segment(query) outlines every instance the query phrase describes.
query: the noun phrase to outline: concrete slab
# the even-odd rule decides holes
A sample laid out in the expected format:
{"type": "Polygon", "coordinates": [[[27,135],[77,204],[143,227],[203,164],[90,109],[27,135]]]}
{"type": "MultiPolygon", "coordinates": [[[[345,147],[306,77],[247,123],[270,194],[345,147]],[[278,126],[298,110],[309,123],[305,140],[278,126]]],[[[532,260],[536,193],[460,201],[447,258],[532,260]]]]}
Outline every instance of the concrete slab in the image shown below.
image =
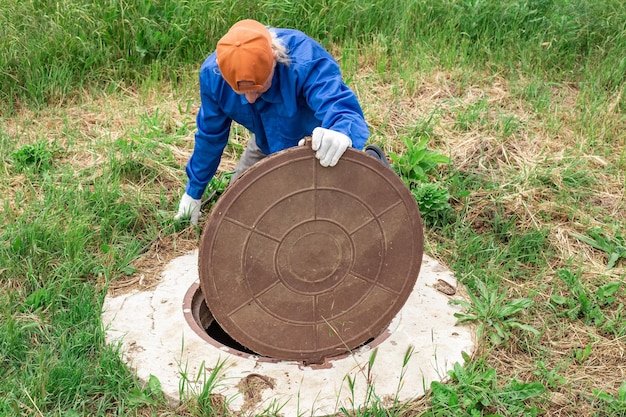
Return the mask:
{"type": "Polygon", "coordinates": [[[323,366],[305,366],[301,363],[284,361],[270,362],[253,355],[232,355],[226,347],[218,347],[204,340],[187,324],[183,310],[183,301],[189,288],[198,283],[197,250],[173,260],[162,273],[162,281],[151,291],[137,291],[105,299],[102,316],[108,343],[121,345],[123,358],[145,382],[154,374],[159,380],[166,396],[176,403],[184,397],[200,393],[211,372],[216,373],[211,393],[223,399],[230,410],[245,415],[258,415],[266,412],[288,416],[320,416],[334,414],[343,408],[351,410],[369,406],[376,397],[387,407],[414,400],[424,395],[432,381],[443,381],[455,362],[463,362],[462,352],[472,355],[475,348],[474,329],[467,325],[456,325],[454,314],[460,308],[448,303],[450,299],[461,296],[464,292],[452,273],[434,259],[425,255],[417,283],[404,306],[388,327],[388,336],[375,347],[363,346],[347,357],[329,361],[323,366]],[[374,348],[377,352],[372,364],[374,348]]]}

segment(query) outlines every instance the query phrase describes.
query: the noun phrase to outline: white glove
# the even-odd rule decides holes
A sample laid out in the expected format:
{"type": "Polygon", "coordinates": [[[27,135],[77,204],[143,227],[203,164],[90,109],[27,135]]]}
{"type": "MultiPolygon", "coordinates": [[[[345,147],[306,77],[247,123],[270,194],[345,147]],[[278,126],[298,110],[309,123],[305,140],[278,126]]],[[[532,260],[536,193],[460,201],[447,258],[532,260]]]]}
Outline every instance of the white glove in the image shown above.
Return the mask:
{"type": "Polygon", "coordinates": [[[316,151],[316,158],[320,160],[320,164],[325,167],[330,166],[335,166],[347,148],[353,145],[349,137],[339,132],[319,127],[316,127],[312,133],[312,147],[313,151],[316,151]]]}
{"type": "Polygon", "coordinates": [[[193,198],[186,193],[182,196],[178,209],[178,211],[174,218],[177,220],[183,218],[190,218],[190,223],[197,226],[200,214],[201,200],[193,198]]]}

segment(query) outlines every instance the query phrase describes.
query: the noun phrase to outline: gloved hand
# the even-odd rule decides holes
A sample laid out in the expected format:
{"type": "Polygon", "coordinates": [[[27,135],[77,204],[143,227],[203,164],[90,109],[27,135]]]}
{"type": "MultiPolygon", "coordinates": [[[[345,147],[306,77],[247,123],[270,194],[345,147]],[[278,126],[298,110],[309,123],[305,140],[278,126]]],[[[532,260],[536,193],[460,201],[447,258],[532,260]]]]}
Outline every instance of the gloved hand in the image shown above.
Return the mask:
{"type": "Polygon", "coordinates": [[[194,225],[198,224],[200,214],[201,200],[192,198],[186,192],[182,197],[178,208],[178,212],[173,219],[190,218],[190,223],[194,225]]]}
{"type": "Polygon", "coordinates": [[[320,164],[325,167],[330,166],[335,166],[347,148],[353,145],[350,138],[342,133],[320,127],[316,127],[312,133],[312,148],[316,153],[316,158],[320,160],[320,164]]]}

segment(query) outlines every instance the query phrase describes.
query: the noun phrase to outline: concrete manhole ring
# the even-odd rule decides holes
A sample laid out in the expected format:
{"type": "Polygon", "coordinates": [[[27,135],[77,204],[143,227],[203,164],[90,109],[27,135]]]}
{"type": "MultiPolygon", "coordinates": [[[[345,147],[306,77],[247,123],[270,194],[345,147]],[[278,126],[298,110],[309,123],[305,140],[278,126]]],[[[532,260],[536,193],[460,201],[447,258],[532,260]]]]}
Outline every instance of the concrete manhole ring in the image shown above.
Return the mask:
{"type": "Polygon", "coordinates": [[[229,187],[215,206],[203,230],[198,259],[200,285],[209,310],[221,327],[237,342],[260,355],[278,359],[318,363],[329,357],[345,353],[378,336],[389,324],[405,303],[414,286],[421,267],[423,252],[423,228],[417,204],[401,179],[377,160],[359,151],[348,149],[336,166],[331,168],[322,168],[309,147],[297,147],[276,154],[256,164],[229,187]]]}

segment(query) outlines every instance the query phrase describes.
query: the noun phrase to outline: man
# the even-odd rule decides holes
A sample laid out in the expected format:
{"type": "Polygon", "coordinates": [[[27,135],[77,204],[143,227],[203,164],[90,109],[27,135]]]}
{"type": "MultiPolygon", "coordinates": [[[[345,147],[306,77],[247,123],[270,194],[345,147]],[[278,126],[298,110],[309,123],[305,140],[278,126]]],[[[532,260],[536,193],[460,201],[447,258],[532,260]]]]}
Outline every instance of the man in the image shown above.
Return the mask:
{"type": "MultiPolygon", "coordinates": [[[[186,167],[188,181],[175,218],[189,217],[192,224],[197,224],[200,213],[201,199],[207,185],[216,172],[224,149],[227,144],[232,120],[244,126],[253,134],[236,167],[233,179],[255,163],[273,153],[304,143],[303,137],[312,136],[312,148],[323,167],[333,167],[349,146],[362,150],[370,134],[356,95],[343,81],[337,61],[318,43],[298,30],[268,28],[255,20],[242,20],[234,25],[217,43],[216,51],[207,58],[199,71],[201,104],[197,117],[194,151],[186,167]]],[[[378,147],[370,144],[365,151],[388,164],[384,155],[378,147]]]]}

